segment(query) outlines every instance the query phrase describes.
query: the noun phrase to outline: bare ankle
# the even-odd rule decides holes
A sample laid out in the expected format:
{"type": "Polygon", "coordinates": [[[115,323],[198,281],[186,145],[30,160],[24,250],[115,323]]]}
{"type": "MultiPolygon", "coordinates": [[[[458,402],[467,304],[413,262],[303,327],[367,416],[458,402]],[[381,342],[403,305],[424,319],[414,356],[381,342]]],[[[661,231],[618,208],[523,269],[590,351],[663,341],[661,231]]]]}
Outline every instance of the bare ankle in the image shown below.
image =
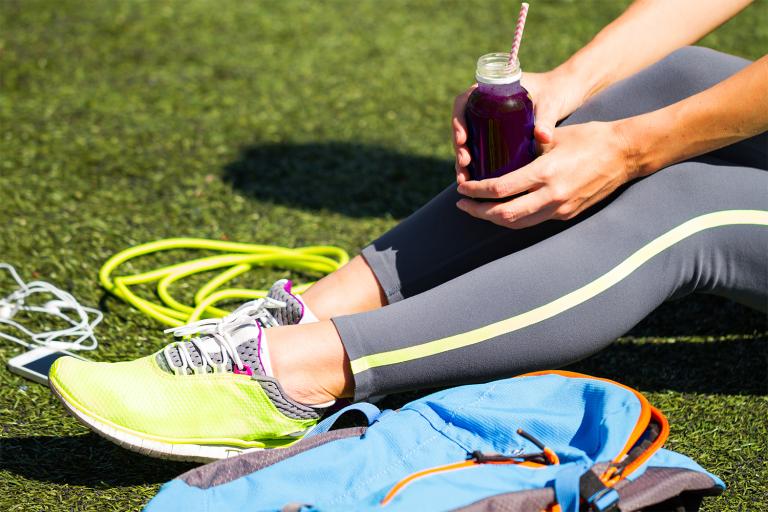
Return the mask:
{"type": "Polygon", "coordinates": [[[320,280],[302,295],[302,299],[308,303],[314,313],[322,320],[328,320],[334,316],[363,312],[379,308],[387,304],[386,296],[372,270],[361,256],[356,256],[342,268],[320,280]]]}
{"type": "Polygon", "coordinates": [[[352,377],[348,359],[336,329],[330,321],[322,321],[316,323],[272,328],[267,331],[271,362],[274,374],[287,394],[296,401],[310,405],[323,403],[345,396],[352,396],[352,377]]]}

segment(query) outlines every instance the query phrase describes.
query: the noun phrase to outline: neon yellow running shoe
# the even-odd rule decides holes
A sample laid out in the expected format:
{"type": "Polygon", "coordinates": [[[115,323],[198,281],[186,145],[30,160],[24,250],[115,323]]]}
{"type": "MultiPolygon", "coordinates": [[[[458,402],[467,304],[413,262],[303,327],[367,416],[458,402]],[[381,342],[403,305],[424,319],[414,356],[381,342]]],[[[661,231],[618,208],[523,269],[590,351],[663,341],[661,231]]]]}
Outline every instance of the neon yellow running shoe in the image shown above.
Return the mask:
{"type": "Polygon", "coordinates": [[[147,455],[170,459],[206,462],[239,454],[250,450],[286,446],[298,440],[317,423],[328,404],[310,406],[296,402],[287,396],[262,362],[266,345],[265,333],[259,320],[269,299],[259,299],[243,305],[225,318],[203,320],[170,330],[176,336],[200,335],[196,338],[170,344],[156,354],[129,362],[107,363],[85,361],[70,357],[59,358],[51,368],[49,381],[53,391],[75,417],[97,433],[124,447],[147,455]]]}

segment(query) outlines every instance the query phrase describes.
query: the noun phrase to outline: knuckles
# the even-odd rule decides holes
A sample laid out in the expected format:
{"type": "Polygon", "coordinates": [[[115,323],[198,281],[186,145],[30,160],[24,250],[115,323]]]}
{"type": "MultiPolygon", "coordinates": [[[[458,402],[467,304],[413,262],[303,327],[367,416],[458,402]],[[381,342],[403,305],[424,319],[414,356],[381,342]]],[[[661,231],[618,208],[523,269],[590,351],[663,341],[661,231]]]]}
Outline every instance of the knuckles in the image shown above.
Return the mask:
{"type": "Polygon", "coordinates": [[[540,182],[545,183],[549,183],[553,181],[556,176],[556,168],[551,165],[546,165],[538,170],[538,177],[540,182]]]}
{"type": "Polygon", "coordinates": [[[549,185],[550,194],[551,202],[561,206],[562,207],[570,198],[571,193],[570,189],[567,185],[560,183],[556,182],[549,185]]]}
{"type": "Polygon", "coordinates": [[[491,184],[490,184],[488,188],[488,192],[495,198],[502,198],[506,196],[508,188],[507,188],[506,184],[501,181],[497,181],[491,184]]]}
{"type": "Polygon", "coordinates": [[[557,208],[554,213],[554,218],[560,220],[568,220],[574,217],[577,213],[577,208],[573,205],[569,203],[564,203],[557,208]]]}
{"type": "Polygon", "coordinates": [[[511,208],[503,208],[498,212],[497,217],[505,223],[512,223],[519,219],[520,216],[517,211],[511,208]]]}

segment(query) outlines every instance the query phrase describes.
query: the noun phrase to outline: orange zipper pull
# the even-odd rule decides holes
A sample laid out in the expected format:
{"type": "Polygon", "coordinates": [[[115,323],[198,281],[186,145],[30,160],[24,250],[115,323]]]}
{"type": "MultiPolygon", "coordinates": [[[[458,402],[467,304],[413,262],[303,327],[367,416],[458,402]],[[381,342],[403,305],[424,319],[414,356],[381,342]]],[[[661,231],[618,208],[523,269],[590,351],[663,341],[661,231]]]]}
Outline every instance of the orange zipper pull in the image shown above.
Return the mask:
{"type": "Polygon", "coordinates": [[[545,446],[541,441],[536,438],[531,434],[525,431],[521,428],[517,428],[517,434],[523,437],[531,442],[535,445],[542,450],[542,454],[544,459],[548,465],[552,465],[559,464],[559,458],[555,452],[551,449],[545,446]]]}

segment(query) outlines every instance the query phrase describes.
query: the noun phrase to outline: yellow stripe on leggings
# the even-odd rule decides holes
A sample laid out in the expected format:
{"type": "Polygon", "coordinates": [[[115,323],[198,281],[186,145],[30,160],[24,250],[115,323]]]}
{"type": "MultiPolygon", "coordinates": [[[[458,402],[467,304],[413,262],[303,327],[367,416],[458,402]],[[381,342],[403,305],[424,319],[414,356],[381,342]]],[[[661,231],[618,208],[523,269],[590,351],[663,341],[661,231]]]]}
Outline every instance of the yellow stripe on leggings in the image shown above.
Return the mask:
{"type": "Polygon", "coordinates": [[[680,225],[645,245],[611,270],[589,283],[555,300],[534,309],[501,321],[466,332],[400,349],[365,356],[351,361],[352,373],[357,374],[372,368],[406,362],[473,345],[526,327],[553,317],[589,300],[618,283],[656,255],[688,237],[705,230],[719,227],[737,225],[755,225],[768,226],[768,211],[756,210],[729,210],[715,212],[696,217],[680,225]]]}

